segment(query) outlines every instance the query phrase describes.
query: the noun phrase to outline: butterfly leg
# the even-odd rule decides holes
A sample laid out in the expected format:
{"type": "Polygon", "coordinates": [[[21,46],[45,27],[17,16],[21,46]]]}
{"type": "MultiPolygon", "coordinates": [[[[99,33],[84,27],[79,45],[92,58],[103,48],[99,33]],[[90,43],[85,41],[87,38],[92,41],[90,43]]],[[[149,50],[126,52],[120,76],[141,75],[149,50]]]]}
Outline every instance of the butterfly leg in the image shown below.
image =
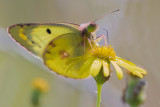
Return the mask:
{"type": "Polygon", "coordinates": [[[107,43],[105,35],[101,35],[97,37],[96,38],[96,42],[98,42],[102,40],[103,38],[105,42],[105,46],[108,46],[108,43],[107,43]]]}
{"type": "Polygon", "coordinates": [[[91,46],[92,50],[93,48],[91,42],[92,41],[88,38],[86,37],[84,37],[84,54],[85,52],[85,42],[86,38],[87,38],[88,41],[90,46],[91,46]]]}
{"type": "Polygon", "coordinates": [[[88,37],[87,39],[88,41],[92,49],[93,49],[91,42],[91,41],[88,37]]]}

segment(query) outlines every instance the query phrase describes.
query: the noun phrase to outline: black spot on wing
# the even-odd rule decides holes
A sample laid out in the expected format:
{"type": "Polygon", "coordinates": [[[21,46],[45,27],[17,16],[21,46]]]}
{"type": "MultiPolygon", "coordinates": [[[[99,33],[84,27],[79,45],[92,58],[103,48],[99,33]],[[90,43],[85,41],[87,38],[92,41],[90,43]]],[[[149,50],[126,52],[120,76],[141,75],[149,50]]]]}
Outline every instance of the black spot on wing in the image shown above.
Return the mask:
{"type": "Polygon", "coordinates": [[[46,32],[49,34],[51,34],[51,30],[48,28],[47,27],[46,32]]]}

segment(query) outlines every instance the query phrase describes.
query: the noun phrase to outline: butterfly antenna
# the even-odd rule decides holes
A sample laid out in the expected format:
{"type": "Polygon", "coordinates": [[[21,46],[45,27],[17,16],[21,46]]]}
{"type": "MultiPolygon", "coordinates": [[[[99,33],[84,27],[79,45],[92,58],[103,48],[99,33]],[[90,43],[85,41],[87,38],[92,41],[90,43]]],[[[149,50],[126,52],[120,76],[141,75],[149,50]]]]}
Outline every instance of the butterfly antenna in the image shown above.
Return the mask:
{"type": "Polygon", "coordinates": [[[103,18],[103,17],[115,12],[120,11],[120,9],[115,9],[117,10],[114,10],[104,15],[99,17],[93,21],[91,22],[95,22],[100,19],[103,18]]]}

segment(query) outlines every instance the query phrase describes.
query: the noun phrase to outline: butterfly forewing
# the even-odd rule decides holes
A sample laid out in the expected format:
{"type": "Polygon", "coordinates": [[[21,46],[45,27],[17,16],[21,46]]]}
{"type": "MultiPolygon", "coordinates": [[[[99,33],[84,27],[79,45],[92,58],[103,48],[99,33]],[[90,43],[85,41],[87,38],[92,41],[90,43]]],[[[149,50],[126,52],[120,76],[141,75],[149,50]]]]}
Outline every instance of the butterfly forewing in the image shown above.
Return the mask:
{"type": "Polygon", "coordinates": [[[55,38],[61,35],[68,33],[74,33],[80,36],[81,36],[80,31],[77,29],[79,26],[75,24],[68,24],[70,23],[62,24],[38,24],[33,23],[29,24],[21,24],[13,25],[8,28],[8,31],[14,40],[16,41],[25,48],[34,54],[40,57],[42,57],[44,50],[48,44],[49,43],[55,38]]]}

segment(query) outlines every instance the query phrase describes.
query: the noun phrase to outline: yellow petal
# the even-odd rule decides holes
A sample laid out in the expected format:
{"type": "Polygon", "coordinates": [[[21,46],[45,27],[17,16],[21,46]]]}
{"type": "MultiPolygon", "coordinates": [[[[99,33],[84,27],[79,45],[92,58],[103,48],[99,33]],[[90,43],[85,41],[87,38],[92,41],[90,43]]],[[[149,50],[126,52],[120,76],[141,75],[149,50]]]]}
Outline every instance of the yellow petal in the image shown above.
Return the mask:
{"type": "Polygon", "coordinates": [[[116,55],[116,59],[121,60],[131,65],[137,66],[135,64],[127,60],[121,58],[117,56],[116,55]]]}
{"type": "Polygon", "coordinates": [[[110,74],[109,69],[110,71],[110,67],[108,63],[104,61],[103,62],[103,73],[105,77],[108,77],[110,74]]]}
{"type": "Polygon", "coordinates": [[[141,68],[136,66],[135,68],[134,66],[134,69],[139,71],[141,74],[146,75],[147,74],[146,70],[145,70],[141,68]]]}
{"type": "Polygon", "coordinates": [[[123,77],[123,73],[121,69],[115,62],[116,61],[111,61],[111,62],[113,65],[116,71],[118,79],[122,79],[123,77]]]}
{"type": "Polygon", "coordinates": [[[127,60],[121,58],[117,56],[116,55],[116,59],[122,60],[123,61],[129,64],[130,65],[135,66],[134,69],[138,70],[140,72],[145,75],[146,73],[147,72],[143,69],[139,67],[138,67],[133,63],[127,60]]]}
{"type": "Polygon", "coordinates": [[[92,64],[90,69],[91,73],[91,74],[94,78],[97,74],[98,76],[98,72],[99,73],[102,66],[102,61],[98,59],[96,59],[92,64]]]}
{"type": "Polygon", "coordinates": [[[125,68],[126,69],[127,69],[132,73],[135,75],[140,76],[138,77],[143,78],[143,75],[141,74],[146,74],[146,71],[145,70],[134,65],[132,65],[128,63],[121,60],[116,59],[118,60],[114,61],[119,65],[125,68]]]}

